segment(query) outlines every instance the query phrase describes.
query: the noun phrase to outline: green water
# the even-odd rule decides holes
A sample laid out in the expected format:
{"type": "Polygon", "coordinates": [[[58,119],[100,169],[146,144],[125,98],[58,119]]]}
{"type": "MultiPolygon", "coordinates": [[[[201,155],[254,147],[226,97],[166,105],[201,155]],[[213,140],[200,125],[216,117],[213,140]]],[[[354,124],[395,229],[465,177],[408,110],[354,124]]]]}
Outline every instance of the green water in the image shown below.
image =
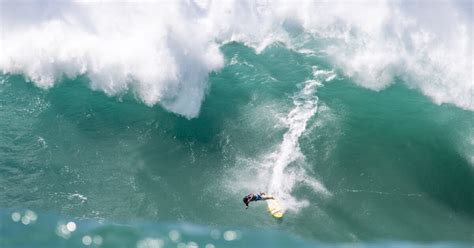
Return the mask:
{"type": "MultiPolygon", "coordinates": [[[[148,107],[135,98],[132,93],[113,98],[89,89],[87,76],[65,80],[50,90],[39,89],[19,75],[3,75],[0,87],[0,205],[5,216],[0,227],[5,231],[22,224],[12,222],[8,216],[16,209],[31,209],[52,219],[41,227],[54,229],[56,220],[66,216],[71,219],[112,223],[138,222],[140,235],[130,237],[131,243],[152,229],[147,223],[174,223],[179,230],[181,223],[193,223],[203,230],[228,227],[242,229],[243,240],[255,230],[263,231],[263,236],[289,235],[287,246],[297,237],[313,242],[337,243],[390,241],[429,242],[473,242],[474,210],[473,113],[450,105],[438,105],[400,80],[395,80],[391,86],[378,92],[359,87],[340,71],[334,70],[337,76],[316,89],[317,112],[307,120],[305,132],[297,140],[305,161],[291,162],[288,168],[304,166],[307,176],[320,182],[330,193],[324,194],[297,182],[289,193],[296,199],[308,201],[309,205],[288,211],[283,221],[276,222],[266,212],[264,202],[252,203],[250,209],[244,210],[241,198],[258,184],[255,176],[263,157],[273,152],[281,143],[288,129],[279,119],[295,108],[293,98],[302,88],[306,80],[313,78],[313,67],[332,70],[325,58],[300,54],[278,45],[271,46],[259,54],[240,44],[233,43],[222,47],[227,64],[221,71],[210,74],[210,87],[199,116],[191,120],[163,110],[160,106],[148,107]]],[[[33,230],[22,228],[15,234],[27,233],[33,230]]],[[[5,244],[15,244],[16,235],[5,244]]],[[[96,224],[83,224],[89,229],[96,224]]]]}

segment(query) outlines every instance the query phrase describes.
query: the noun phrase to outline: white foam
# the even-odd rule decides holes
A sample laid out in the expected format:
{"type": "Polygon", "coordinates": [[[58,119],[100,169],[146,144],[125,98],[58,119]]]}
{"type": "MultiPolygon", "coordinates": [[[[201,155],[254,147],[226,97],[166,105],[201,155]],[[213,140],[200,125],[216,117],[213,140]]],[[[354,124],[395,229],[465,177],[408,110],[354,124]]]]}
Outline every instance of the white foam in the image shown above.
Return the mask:
{"type": "Polygon", "coordinates": [[[327,198],[331,193],[327,190],[323,184],[311,175],[311,170],[305,160],[304,154],[300,151],[299,140],[306,130],[308,121],[315,116],[318,110],[318,99],[315,93],[317,89],[323,83],[335,78],[335,72],[323,70],[313,67],[313,78],[302,83],[301,88],[293,97],[293,108],[284,116],[278,113],[274,113],[275,119],[279,119],[287,130],[284,134],[281,142],[271,151],[255,159],[241,158],[237,162],[238,171],[231,178],[237,178],[238,182],[227,183],[223,185],[232,185],[231,190],[237,193],[242,191],[251,192],[259,192],[264,191],[277,197],[289,211],[297,211],[309,205],[308,200],[295,198],[292,194],[294,190],[303,186],[310,188],[313,192],[327,198]]]}
{"type": "Polygon", "coordinates": [[[397,76],[438,103],[450,103],[465,109],[474,110],[472,3],[468,1],[375,1],[247,1],[236,0],[224,1],[196,0],[120,2],[112,1],[58,1],[54,0],[34,1],[2,0],[0,4],[1,20],[0,70],[4,73],[14,73],[23,74],[41,88],[51,88],[64,76],[73,78],[79,75],[87,75],[91,80],[90,85],[92,89],[102,91],[109,95],[118,95],[131,90],[147,105],[161,104],[164,108],[189,118],[197,116],[208,87],[207,79],[210,72],[218,70],[224,66],[223,56],[219,50],[221,45],[231,41],[243,42],[258,52],[277,40],[308,54],[326,54],[337,67],[341,68],[344,74],[354,78],[360,85],[375,90],[385,89],[397,76]],[[301,32],[319,40],[318,47],[306,46],[298,39],[293,39],[294,35],[301,32]]]}
{"type": "Polygon", "coordinates": [[[294,107],[283,120],[288,128],[287,132],[284,134],[282,142],[277,149],[266,157],[262,165],[263,170],[259,171],[260,180],[264,181],[268,181],[268,193],[276,195],[285,202],[285,204],[289,209],[296,210],[308,204],[305,200],[297,200],[291,194],[297,183],[303,183],[310,187],[315,191],[326,195],[330,195],[329,191],[317,180],[309,176],[305,169],[304,155],[300,152],[299,139],[306,129],[308,121],[316,114],[318,105],[318,97],[315,95],[317,87],[321,86],[323,82],[335,77],[335,73],[332,71],[319,70],[317,67],[313,67],[313,79],[305,81],[303,87],[293,98],[294,107]]]}
{"type": "Polygon", "coordinates": [[[359,4],[344,4],[340,9],[334,8],[327,9],[326,15],[333,16],[342,16],[343,22],[334,32],[334,26],[318,28],[318,35],[325,37],[330,37],[336,45],[329,45],[326,51],[330,56],[335,64],[342,68],[345,74],[355,79],[360,85],[375,90],[383,89],[392,83],[395,77],[401,78],[414,88],[418,89],[438,104],[450,103],[465,109],[474,110],[474,89],[472,56],[473,48],[472,16],[468,17],[462,14],[461,8],[469,7],[469,3],[463,3],[468,6],[457,7],[455,3],[438,1],[434,3],[420,1],[416,3],[405,2],[393,3],[387,3],[379,2],[375,8],[372,3],[367,10],[358,9],[359,4]],[[362,15],[353,13],[365,13],[366,18],[360,19],[362,15]]]}
{"type": "Polygon", "coordinates": [[[91,88],[102,91],[109,95],[117,95],[132,89],[145,104],[152,105],[159,103],[167,109],[188,117],[195,117],[199,112],[200,105],[206,93],[208,72],[219,69],[223,64],[223,58],[217,46],[204,30],[192,6],[183,2],[162,4],[149,2],[137,4],[129,3],[98,3],[43,1],[43,4],[26,1],[22,2],[2,1],[2,43],[0,53],[0,67],[4,73],[24,73],[29,79],[42,88],[50,88],[64,76],[72,78],[85,73],[91,80],[91,88]]]}

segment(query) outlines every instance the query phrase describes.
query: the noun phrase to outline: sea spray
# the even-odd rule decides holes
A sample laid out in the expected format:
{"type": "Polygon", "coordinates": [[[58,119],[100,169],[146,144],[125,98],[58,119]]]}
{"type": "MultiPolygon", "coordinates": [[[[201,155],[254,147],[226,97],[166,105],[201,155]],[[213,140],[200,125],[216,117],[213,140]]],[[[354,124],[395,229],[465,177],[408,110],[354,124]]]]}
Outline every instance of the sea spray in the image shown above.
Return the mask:
{"type": "Polygon", "coordinates": [[[439,2],[435,4],[415,4],[408,1],[385,1],[323,2],[303,1],[296,3],[284,1],[145,1],[116,4],[112,1],[45,1],[37,2],[7,0],[0,3],[2,33],[0,51],[0,70],[6,74],[21,74],[41,88],[51,88],[65,78],[74,78],[83,75],[88,76],[90,88],[102,91],[111,96],[133,92],[139,100],[150,106],[159,104],[167,110],[189,118],[197,117],[208,89],[208,75],[223,68],[222,45],[237,41],[253,48],[258,54],[273,43],[283,43],[288,47],[328,56],[332,64],[341,69],[343,74],[353,78],[358,85],[374,90],[382,90],[392,84],[395,78],[401,78],[411,87],[417,89],[439,104],[449,103],[465,109],[473,110],[472,68],[473,16],[464,10],[471,8],[469,1],[439,2]]]}
{"type": "Polygon", "coordinates": [[[309,187],[315,193],[327,198],[331,194],[320,181],[316,179],[313,175],[309,175],[309,168],[306,163],[304,154],[300,151],[299,140],[306,130],[308,121],[316,115],[318,111],[318,98],[316,94],[317,89],[323,85],[323,83],[333,80],[336,76],[335,71],[325,70],[313,65],[312,72],[312,78],[301,83],[300,88],[291,98],[293,107],[285,116],[279,113],[274,117],[279,120],[281,125],[287,129],[283,136],[283,140],[271,151],[262,155],[258,158],[253,158],[239,159],[238,163],[246,166],[246,168],[241,168],[241,171],[235,172],[233,176],[239,178],[240,182],[234,182],[230,185],[238,185],[246,190],[260,190],[276,196],[288,210],[294,211],[298,211],[302,208],[308,206],[309,202],[304,199],[297,199],[291,194],[295,189],[304,186],[309,187]],[[241,179],[249,177],[243,175],[253,175],[250,189],[249,183],[241,179]]]}
{"type": "Polygon", "coordinates": [[[318,98],[315,94],[318,87],[322,86],[322,83],[334,79],[335,75],[333,71],[329,71],[321,70],[314,66],[313,71],[314,78],[304,82],[303,87],[293,98],[294,107],[286,117],[282,121],[288,127],[288,131],[284,134],[282,143],[279,145],[278,149],[265,158],[262,168],[264,168],[260,176],[262,179],[269,177],[268,191],[272,194],[274,194],[281,198],[286,204],[288,208],[294,210],[300,207],[309,204],[305,201],[298,201],[289,194],[294,188],[296,183],[304,183],[318,193],[330,196],[330,192],[317,180],[306,175],[304,164],[304,154],[302,154],[299,145],[299,138],[306,131],[307,123],[317,112],[318,108],[318,98]],[[293,167],[289,167],[293,163],[298,164],[293,167]]]}

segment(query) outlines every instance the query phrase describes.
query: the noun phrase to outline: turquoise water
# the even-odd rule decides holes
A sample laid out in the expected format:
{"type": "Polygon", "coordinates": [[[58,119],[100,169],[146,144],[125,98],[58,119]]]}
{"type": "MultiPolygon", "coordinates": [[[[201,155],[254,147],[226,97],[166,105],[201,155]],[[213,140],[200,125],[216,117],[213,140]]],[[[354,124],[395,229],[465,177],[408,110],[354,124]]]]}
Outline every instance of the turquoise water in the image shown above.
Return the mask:
{"type": "Polygon", "coordinates": [[[349,246],[355,244],[363,246],[468,246],[474,242],[474,217],[473,112],[448,104],[437,105],[400,78],[381,91],[373,91],[360,86],[339,69],[332,67],[327,57],[297,52],[277,43],[259,53],[239,43],[230,43],[220,48],[225,58],[225,68],[209,75],[209,87],[198,117],[191,119],[167,111],[159,106],[147,107],[130,92],[111,97],[89,88],[87,74],[73,79],[64,78],[50,90],[39,89],[21,75],[3,74],[0,86],[0,230],[2,247],[80,247],[88,243],[88,237],[100,236],[100,242],[91,245],[110,247],[177,247],[212,244],[216,247],[278,247],[349,246]],[[280,197],[288,209],[283,221],[272,220],[262,202],[252,203],[246,211],[241,200],[245,194],[266,190],[280,197]],[[27,209],[34,211],[38,221],[14,222],[16,211],[23,218],[27,209]],[[75,223],[76,229],[65,236],[60,227],[71,221],[75,223]],[[180,238],[173,241],[172,229],[180,234],[180,238]]]}

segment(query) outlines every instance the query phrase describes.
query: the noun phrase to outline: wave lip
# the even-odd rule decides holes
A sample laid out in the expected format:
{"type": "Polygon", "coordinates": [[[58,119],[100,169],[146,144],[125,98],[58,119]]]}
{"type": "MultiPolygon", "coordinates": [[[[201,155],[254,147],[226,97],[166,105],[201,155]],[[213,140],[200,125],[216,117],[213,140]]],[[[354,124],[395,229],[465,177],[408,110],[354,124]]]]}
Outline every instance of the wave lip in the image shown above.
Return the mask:
{"type": "Polygon", "coordinates": [[[2,44],[0,52],[0,68],[4,73],[23,74],[41,88],[50,88],[64,77],[74,78],[80,75],[88,75],[92,89],[102,91],[111,96],[133,91],[144,103],[151,106],[159,103],[168,110],[190,118],[197,116],[207,88],[207,80],[209,72],[220,69],[223,65],[223,57],[217,45],[203,32],[204,26],[194,22],[199,20],[196,16],[190,15],[188,9],[192,6],[183,6],[179,3],[166,5],[149,3],[115,5],[111,3],[83,3],[72,1],[56,5],[56,0],[40,4],[25,2],[2,1],[2,44]],[[19,20],[25,14],[32,14],[29,20],[19,20]]]}
{"type": "Polygon", "coordinates": [[[429,97],[437,104],[448,103],[469,110],[474,110],[472,26],[474,16],[464,9],[473,7],[469,2],[458,1],[429,3],[422,1],[414,3],[407,1],[394,2],[390,1],[325,2],[302,1],[297,4],[284,1],[179,1],[167,2],[150,0],[137,3],[125,2],[117,5],[110,1],[71,1],[59,2],[52,0],[38,2],[5,0],[0,2],[2,37],[0,51],[0,69],[5,74],[23,74],[41,88],[50,88],[64,77],[74,78],[80,75],[88,75],[92,89],[102,91],[109,95],[119,95],[131,90],[146,105],[160,104],[166,109],[189,118],[197,117],[208,88],[207,80],[210,72],[220,70],[224,65],[223,56],[219,49],[222,44],[233,41],[244,43],[259,52],[272,43],[281,42],[292,48],[300,47],[327,55],[332,63],[346,75],[355,79],[361,86],[375,90],[383,89],[399,78],[429,97]],[[318,41],[318,46],[305,46],[307,40],[318,41]],[[301,42],[301,34],[307,34],[305,41],[301,42]]]}

